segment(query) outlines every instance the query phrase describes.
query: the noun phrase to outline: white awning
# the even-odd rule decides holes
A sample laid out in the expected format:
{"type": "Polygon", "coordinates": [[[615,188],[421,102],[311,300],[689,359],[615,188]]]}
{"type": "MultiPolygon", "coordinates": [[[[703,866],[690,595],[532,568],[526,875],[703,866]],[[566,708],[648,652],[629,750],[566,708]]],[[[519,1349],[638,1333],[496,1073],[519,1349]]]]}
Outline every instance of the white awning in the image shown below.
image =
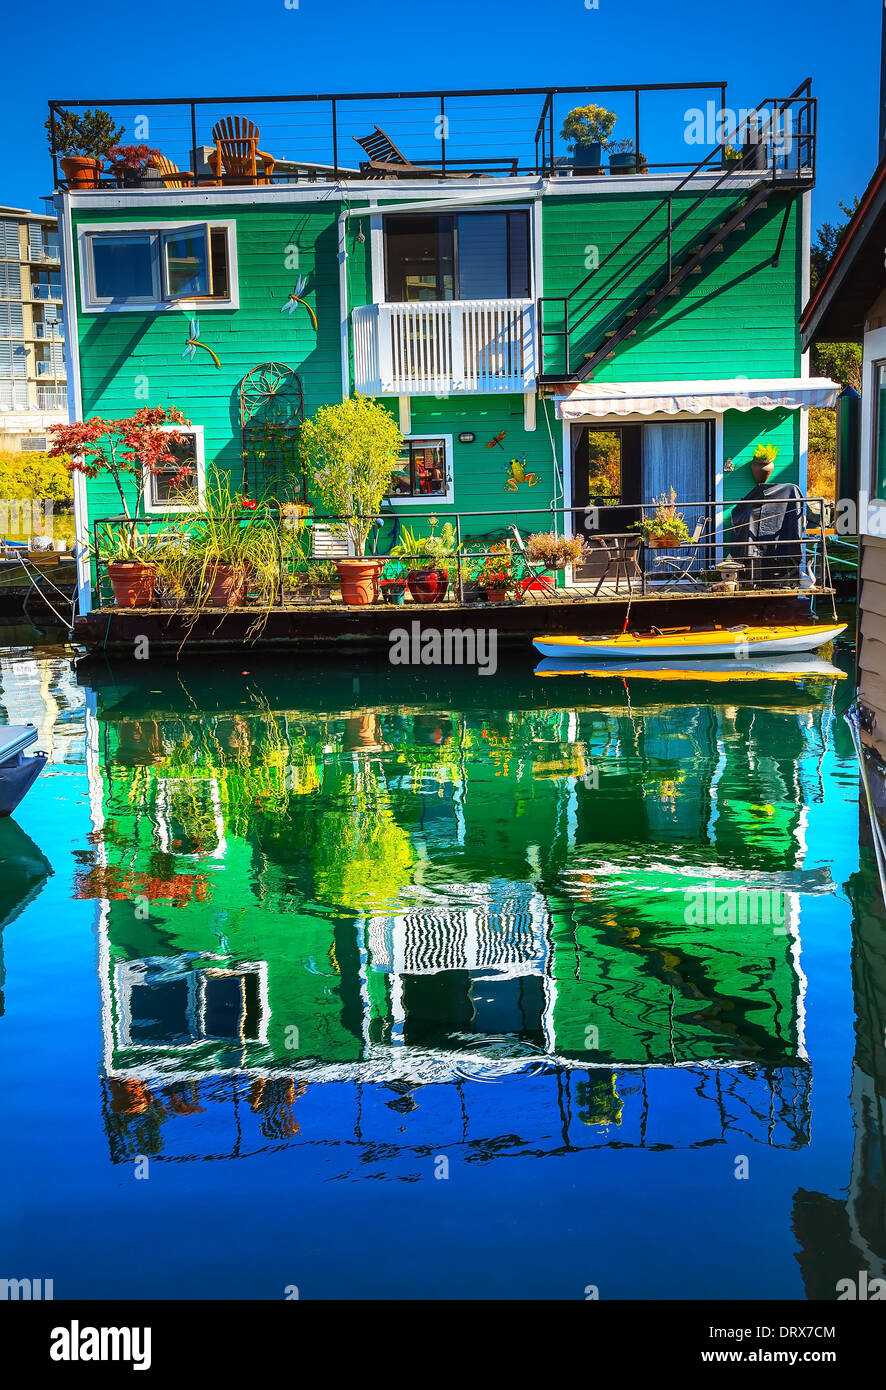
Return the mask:
{"type": "Polygon", "coordinates": [[[566,394],[555,397],[558,418],[575,421],[612,415],[630,415],[722,413],[727,410],[748,411],[754,409],[774,410],[833,406],[841,386],[825,378],[735,379],[725,380],[662,382],[600,383],[578,383],[566,394]]]}

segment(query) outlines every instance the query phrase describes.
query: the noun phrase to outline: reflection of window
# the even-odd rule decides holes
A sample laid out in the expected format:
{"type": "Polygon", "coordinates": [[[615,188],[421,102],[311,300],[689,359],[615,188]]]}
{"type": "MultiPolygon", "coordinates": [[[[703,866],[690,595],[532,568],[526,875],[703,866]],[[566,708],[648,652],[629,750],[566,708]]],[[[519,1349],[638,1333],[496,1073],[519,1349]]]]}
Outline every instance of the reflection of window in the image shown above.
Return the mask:
{"type": "Polygon", "coordinates": [[[148,513],[192,510],[203,505],[204,473],[203,429],[197,426],[168,426],[165,431],[179,433],[184,436],[183,442],[170,444],[170,452],[175,455],[176,462],[165,465],[157,472],[145,472],[145,506],[148,513]],[[182,468],[188,470],[181,476],[182,468]]]}
{"type": "Polygon", "coordinates": [[[80,234],[83,309],[161,307],[184,299],[205,301],[206,306],[235,307],[231,301],[233,226],[202,223],[164,228],[131,228],[119,231],[86,229],[80,234]]]}
{"type": "Polygon", "coordinates": [[[418,438],[405,440],[392,481],[391,497],[398,499],[432,499],[451,500],[450,489],[450,469],[448,463],[448,437],[418,438]]]}
{"type": "Polygon", "coordinates": [[[529,223],[526,211],[470,213],[444,216],[386,216],[384,222],[386,293],[387,302],[407,302],[517,298],[529,298],[530,289],[529,223]]]}
{"type": "Polygon", "coordinates": [[[120,1046],[178,1048],[205,1041],[264,1042],[268,1014],[266,1000],[266,965],[262,962],[244,962],[227,968],[199,964],[189,969],[194,958],[176,957],[123,962],[117,971],[120,1046]]]}

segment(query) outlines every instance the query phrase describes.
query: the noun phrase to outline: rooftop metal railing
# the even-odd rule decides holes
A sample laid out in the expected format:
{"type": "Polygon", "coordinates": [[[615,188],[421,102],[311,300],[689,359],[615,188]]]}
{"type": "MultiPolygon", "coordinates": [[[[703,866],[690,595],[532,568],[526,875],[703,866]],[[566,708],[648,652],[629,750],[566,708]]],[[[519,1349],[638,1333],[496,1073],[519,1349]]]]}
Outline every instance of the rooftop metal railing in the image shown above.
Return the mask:
{"type": "MultiPolygon", "coordinates": [[[[572,107],[603,101],[616,113],[619,137],[630,136],[637,151],[644,150],[648,170],[685,170],[697,163],[687,146],[687,122],[692,112],[726,109],[727,83],[722,81],[438,90],[397,92],[130,98],[51,99],[48,105],[53,130],[63,111],[107,109],[124,132],[120,141],[158,148],[185,173],[187,182],[210,185],[218,181],[205,161],[217,120],[230,116],[244,116],[258,128],[261,149],[274,157],[275,168],[268,176],[262,168],[254,177],[255,183],[359,178],[366,154],[354,141],[381,127],[411,164],[445,174],[553,175],[568,165],[566,143],[559,134],[563,119],[572,107]]],[[[58,155],[52,156],[55,187],[66,186],[59,179],[58,155]]],[[[102,186],[118,187],[114,174],[108,171],[102,186]]],[[[247,175],[230,182],[250,182],[247,175]]]]}

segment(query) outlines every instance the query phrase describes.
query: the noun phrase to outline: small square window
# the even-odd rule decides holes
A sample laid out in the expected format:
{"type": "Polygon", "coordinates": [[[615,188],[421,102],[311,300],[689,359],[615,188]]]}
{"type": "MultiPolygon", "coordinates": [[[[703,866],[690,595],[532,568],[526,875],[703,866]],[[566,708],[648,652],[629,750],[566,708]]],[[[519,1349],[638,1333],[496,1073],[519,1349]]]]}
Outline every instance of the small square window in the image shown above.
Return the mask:
{"type": "Polygon", "coordinates": [[[448,498],[449,484],[446,441],[442,438],[417,438],[405,440],[393,478],[391,498],[443,499],[448,498]]]}
{"type": "Polygon", "coordinates": [[[171,426],[168,431],[183,434],[182,442],[170,444],[169,452],[175,456],[175,463],[170,463],[157,471],[145,472],[145,503],[148,514],[178,511],[190,511],[203,507],[204,469],[202,431],[195,427],[171,426]]]}

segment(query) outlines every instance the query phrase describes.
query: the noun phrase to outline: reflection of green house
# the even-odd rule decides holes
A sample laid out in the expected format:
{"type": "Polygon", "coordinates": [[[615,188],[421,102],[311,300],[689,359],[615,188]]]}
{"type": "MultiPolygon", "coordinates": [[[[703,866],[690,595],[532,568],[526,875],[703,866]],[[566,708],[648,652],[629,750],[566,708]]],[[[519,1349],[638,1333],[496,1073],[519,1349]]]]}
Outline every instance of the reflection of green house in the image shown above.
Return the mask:
{"type": "Polygon", "coordinates": [[[628,1142],[643,1142],[638,1116],[651,1091],[630,1081],[631,1070],[686,1068],[721,1133],[736,1114],[779,1113],[791,1142],[803,1142],[805,1110],[795,911],[779,934],[765,923],[726,930],[685,922],[685,883],[741,883],[743,874],[775,873],[788,896],[828,885],[804,875],[800,810],[813,742],[786,710],[775,756],[741,725],[742,713],[709,703],[695,711],[550,709],[496,716],[469,709],[444,717],[420,703],[362,712],[262,705],[252,712],[140,712],[130,696],[126,710],[109,705],[98,717],[93,801],[102,811],[94,855],[84,856],[83,895],[102,897],[105,1063],[116,1142],[161,1105],[164,1141],[224,1080],[234,1101],[279,1137],[295,1136],[293,1109],[308,1111],[311,1084],[450,1085],[540,1068],[539,1084],[577,1087],[570,1113],[587,1144],[618,1125],[628,1142]],[[738,831],[740,816],[758,804],[765,809],[759,838],[748,843],[738,831]],[[750,759],[768,758],[763,783],[749,780],[750,759]]]}

